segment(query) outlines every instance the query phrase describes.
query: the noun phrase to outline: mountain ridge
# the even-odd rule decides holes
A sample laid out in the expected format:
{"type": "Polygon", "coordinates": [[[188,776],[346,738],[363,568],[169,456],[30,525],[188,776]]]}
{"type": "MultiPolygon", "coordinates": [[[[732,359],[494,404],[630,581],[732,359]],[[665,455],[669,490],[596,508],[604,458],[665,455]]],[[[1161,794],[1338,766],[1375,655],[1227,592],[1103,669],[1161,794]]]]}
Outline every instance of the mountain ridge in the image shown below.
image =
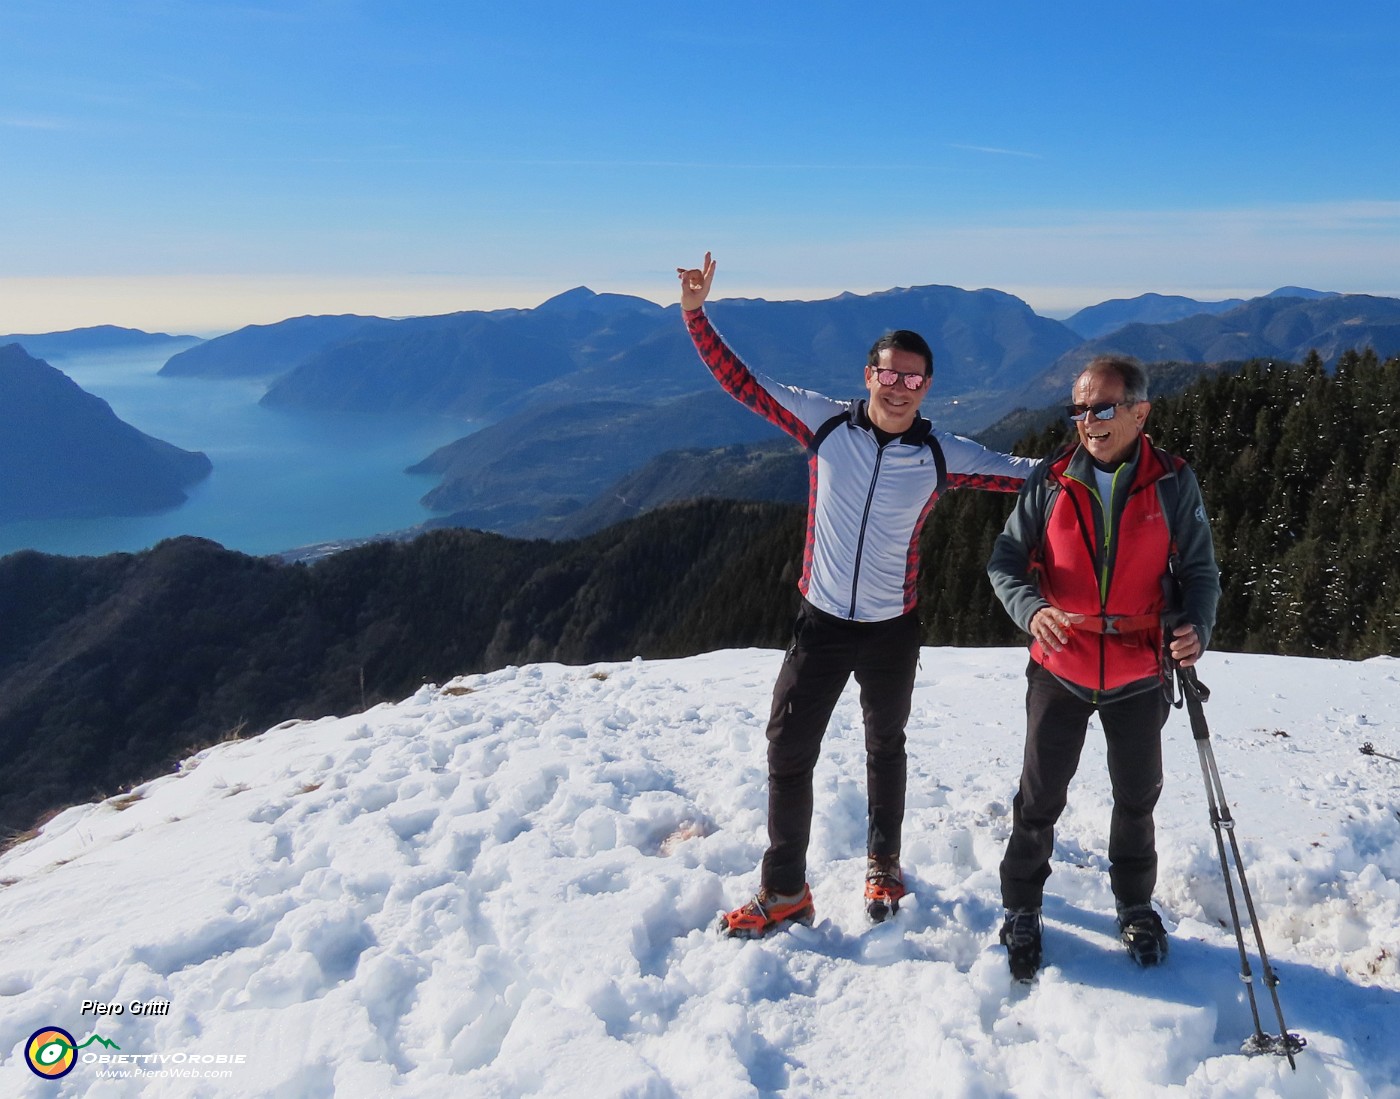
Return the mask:
{"type": "Polygon", "coordinates": [[[1024,407],[1040,407],[1060,398],[1084,364],[1097,354],[1128,354],[1147,364],[1165,361],[1205,364],[1263,359],[1300,362],[1316,349],[1325,366],[1333,366],[1346,351],[1371,347],[1382,360],[1400,353],[1400,299],[1371,295],[1336,295],[1303,298],[1273,296],[1257,298],[1219,314],[1199,314],[1163,325],[1130,324],[1104,337],[1088,340],[1066,353],[1016,395],[1024,407]]]}
{"type": "MultiPolygon", "coordinates": [[[[575,287],[530,310],[472,311],[396,321],[370,318],[295,318],[270,326],[249,326],[170,359],[162,373],[256,374],[270,378],[267,405],[372,409],[412,406],[471,419],[498,418],[519,404],[545,399],[544,387],[616,397],[635,387],[632,372],[644,372],[649,390],[670,397],[704,387],[675,305],[663,307],[644,299],[575,287]],[[403,386],[403,378],[432,379],[432,386],[403,386]]],[[[870,344],[882,332],[895,327],[920,328],[933,345],[945,391],[1012,385],[1079,341],[1072,332],[1005,292],[930,285],[805,302],[723,298],[711,308],[775,369],[803,365],[816,370],[815,385],[849,376],[851,360],[859,367],[870,344]]]]}
{"type": "Polygon", "coordinates": [[[183,350],[205,342],[202,338],[190,335],[173,335],[162,332],[156,333],[113,325],[99,325],[45,333],[0,335],[0,347],[17,342],[33,357],[44,360],[62,359],[72,355],[159,348],[183,350]]]}
{"type": "Polygon", "coordinates": [[[116,416],[107,402],[85,391],[61,371],[12,343],[0,347],[0,521],[144,514],[176,507],[187,499],[185,490],[210,474],[213,465],[204,453],[187,451],[145,434],[116,416]]]}

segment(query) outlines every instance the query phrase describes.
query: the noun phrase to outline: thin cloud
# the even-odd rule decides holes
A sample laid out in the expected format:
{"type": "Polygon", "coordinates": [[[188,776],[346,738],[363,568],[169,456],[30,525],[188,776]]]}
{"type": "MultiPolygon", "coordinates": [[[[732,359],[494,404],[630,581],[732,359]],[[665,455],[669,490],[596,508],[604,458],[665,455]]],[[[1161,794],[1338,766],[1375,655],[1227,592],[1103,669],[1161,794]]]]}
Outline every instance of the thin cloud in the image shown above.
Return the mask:
{"type": "Polygon", "coordinates": [[[367,155],[363,149],[353,155],[299,156],[285,158],[286,163],[325,164],[329,165],[346,164],[447,165],[469,167],[551,169],[644,169],[694,171],[793,171],[842,173],[883,171],[944,173],[947,168],[930,164],[851,162],[846,163],[786,161],[706,161],[619,159],[535,159],[458,156],[367,155]]]}
{"type": "Polygon", "coordinates": [[[40,116],[0,116],[0,127],[41,130],[63,130],[72,128],[72,124],[66,120],[57,118],[40,116]]]}
{"type": "Polygon", "coordinates": [[[1130,234],[1176,238],[1186,235],[1203,235],[1208,237],[1307,233],[1329,235],[1382,231],[1393,235],[1400,227],[1400,201],[1360,199],[1305,203],[1276,203],[1253,206],[1122,210],[1042,209],[1000,214],[994,224],[952,226],[953,230],[983,233],[990,231],[1024,232],[1029,230],[1045,235],[1073,238],[1095,235],[1118,237],[1130,234]]]}
{"type": "Polygon", "coordinates": [[[960,150],[982,153],[991,155],[1010,156],[1031,159],[1044,159],[1041,154],[1026,151],[976,145],[950,143],[949,147],[960,150]]]}

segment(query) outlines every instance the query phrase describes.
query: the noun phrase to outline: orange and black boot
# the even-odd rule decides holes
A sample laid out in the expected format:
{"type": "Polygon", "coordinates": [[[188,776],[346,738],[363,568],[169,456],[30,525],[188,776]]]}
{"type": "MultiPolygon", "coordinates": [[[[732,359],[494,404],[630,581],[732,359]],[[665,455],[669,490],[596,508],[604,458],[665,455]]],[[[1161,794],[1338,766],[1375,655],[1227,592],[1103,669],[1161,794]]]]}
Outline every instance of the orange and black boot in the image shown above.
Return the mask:
{"type": "Polygon", "coordinates": [[[756,896],[746,904],[722,916],[718,928],[721,935],[734,938],[759,938],[771,930],[792,923],[812,924],[815,916],[814,904],[809,886],[804,883],[801,893],[781,896],[762,887],[756,896]]]}
{"type": "Polygon", "coordinates": [[[899,901],[906,893],[902,878],[898,855],[883,856],[870,855],[868,859],[864,894],[867,915],[876,923],[882,922],[898,910],[899,901]]]}

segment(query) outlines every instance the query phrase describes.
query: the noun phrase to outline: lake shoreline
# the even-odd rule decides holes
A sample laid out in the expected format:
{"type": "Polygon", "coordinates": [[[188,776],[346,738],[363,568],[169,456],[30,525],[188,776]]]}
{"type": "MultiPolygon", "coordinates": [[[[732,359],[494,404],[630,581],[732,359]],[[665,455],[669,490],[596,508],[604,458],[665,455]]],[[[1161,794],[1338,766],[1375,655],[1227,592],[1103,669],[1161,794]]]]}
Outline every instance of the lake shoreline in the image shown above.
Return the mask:
{"type": "Polygon", "coordinates": [[[48,361],[87,391],[107,401],[119,417],[141,431],[185,449],[203,451],[215,465],[212,474],[189,489],[185,504],[156,514],[78,519],[25,520],[0,525],[0,556],[28,549],[73,557],[145,550],[165,539],[185,535],[201,537],[250,555],[294,557],[309,548],[401,536],[436,516],[420,502],[438,478],[405,471],[439,447],[472,433],[482,425],[426,415],[293,411],[259,406],[264,382],[159,377],[157,373],[169,356],[167,348],[55,356],[48,361]]]}

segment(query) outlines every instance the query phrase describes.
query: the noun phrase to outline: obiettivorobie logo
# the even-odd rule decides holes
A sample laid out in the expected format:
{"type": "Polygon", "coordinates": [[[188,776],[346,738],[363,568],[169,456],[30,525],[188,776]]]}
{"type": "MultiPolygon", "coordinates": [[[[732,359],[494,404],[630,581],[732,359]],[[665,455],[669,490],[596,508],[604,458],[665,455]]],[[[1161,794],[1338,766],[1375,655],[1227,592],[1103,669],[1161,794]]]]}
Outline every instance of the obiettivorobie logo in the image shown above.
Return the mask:
{"type": "MultiPolygon", "coordinates": [[[[178,1049],[173,1052],[125,1053],[117,1043],[94,1032],[80,1043],[65,1028],[49,1025],[37,1029],[24,1044],[25,1060],[32,1072],[44,1079],[57,1080],[67,1075],[80,1063],[93,1069],[100,1078],[139,1079],[170,1078],[211,1080],[231,1078],[238,1068],[247,1064],[247,1055],[243,1053],[211,1053],[178,1049]]],[[[117,1009],[104,1013],[121,1014],[117,1009]]],[[[161,1000],[161,1006],[168,1008],[168,1003],[161,1000]]],[[[154,1010],[139,1013],[157,1014],[154,1010]]]]}
{"type": "Polygon", "coordinates": [[[115,1043],[95,1033],[78,1045],[72,1034],[60,1027],[46,1026],[35,1031],[30,1037],[25,1046],[26,1063],[35,1074],[46,1079],[57,1079],[71,1072],[77,1062],[77,1053],[96,1042],[108,1049],[121,1050],[115,1043]]]}

